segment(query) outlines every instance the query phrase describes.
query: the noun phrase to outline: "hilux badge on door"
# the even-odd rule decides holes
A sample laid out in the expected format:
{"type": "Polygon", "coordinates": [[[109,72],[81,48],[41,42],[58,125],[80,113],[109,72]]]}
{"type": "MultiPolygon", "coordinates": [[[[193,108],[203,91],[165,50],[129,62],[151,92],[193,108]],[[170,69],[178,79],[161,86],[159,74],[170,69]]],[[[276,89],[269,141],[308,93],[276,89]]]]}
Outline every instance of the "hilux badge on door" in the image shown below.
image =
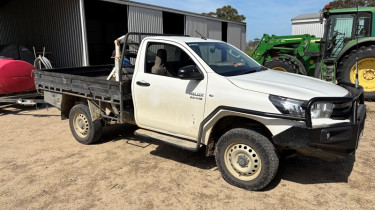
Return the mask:
{"type": "Polygon", "coordinates": [[[190,94],[189,92],[190,98],[190,99],[194,99],[203,100],[204,94],[203,93],[199,93],[191,92],[190,94]]]}

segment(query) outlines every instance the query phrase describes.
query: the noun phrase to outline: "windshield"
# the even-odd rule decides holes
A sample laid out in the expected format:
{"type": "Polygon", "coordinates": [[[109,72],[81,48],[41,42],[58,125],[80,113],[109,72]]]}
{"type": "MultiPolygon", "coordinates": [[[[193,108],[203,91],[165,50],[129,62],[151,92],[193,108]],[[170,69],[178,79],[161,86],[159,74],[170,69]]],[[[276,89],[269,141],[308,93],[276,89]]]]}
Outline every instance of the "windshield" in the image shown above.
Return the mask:
{"type": "Polygon", "coordinates": [[[209,65],[213,71],[214,71],[218,74],[225,76],[235,76],[243,74],[252,73],[257,71],[262,70],[262,66],[240,51],[226,43],[214,42],[198,42],[196,43],[187,43],[187,45],[209,65]]]}

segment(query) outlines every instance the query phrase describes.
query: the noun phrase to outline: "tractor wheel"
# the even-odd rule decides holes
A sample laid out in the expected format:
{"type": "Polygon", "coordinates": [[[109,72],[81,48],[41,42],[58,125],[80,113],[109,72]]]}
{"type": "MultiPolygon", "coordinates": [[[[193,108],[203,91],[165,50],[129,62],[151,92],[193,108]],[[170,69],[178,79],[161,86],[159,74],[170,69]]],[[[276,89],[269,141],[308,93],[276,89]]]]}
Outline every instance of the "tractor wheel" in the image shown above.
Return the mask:
{"type": "Polygon", "coordinates": [[[275,70],[287,72],[292,73],[298,73],[298,70],[296,66],[291,62],[287,60],[283,59],[274,59],[276,60],[272,60],[265,63],[265,67],[275,70]]]}
{"type": "Polygon", "coordinates": [[[344,57],[342,61],[341,61],[337,70],[337,80],[340,81],[350,82],[354,84],[356,79],[356,54],[358,54],[358,79],[359,83],[364,89],[365,94],[364,95],[366,100],[375,100],[375,44],[370,46],[363,46],[359,48],[358,53],[354,50],[344,57]]]}

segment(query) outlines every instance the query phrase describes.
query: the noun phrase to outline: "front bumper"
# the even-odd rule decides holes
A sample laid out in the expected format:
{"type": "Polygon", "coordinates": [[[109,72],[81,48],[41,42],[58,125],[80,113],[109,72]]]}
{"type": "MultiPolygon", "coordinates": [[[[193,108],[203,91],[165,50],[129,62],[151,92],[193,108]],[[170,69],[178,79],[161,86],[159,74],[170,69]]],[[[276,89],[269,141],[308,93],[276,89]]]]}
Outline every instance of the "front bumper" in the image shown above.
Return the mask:
{"type": "Polygon", "coordinates": [[[329,126],[316,128],[302,127],[292,127],[274,136],[273,139],[275,144],[283,148],[296,150],[296,151],[308,156],[312,156],[327,160],[343,159],[349,154],[353,153],[357,148],[363,133],[364,126],[366,115],[366,106],[363,104],[359,104],[354,115],[357,118],[348,123],[334,124],[329,126]]]}

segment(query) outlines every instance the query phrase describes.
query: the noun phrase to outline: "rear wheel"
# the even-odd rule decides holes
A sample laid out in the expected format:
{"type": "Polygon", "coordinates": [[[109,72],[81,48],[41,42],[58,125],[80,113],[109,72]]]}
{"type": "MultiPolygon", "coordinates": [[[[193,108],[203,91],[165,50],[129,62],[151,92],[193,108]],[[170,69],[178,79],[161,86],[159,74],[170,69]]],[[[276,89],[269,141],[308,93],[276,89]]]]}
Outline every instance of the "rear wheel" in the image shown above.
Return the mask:
{"type": "Polygon", "coordinates": [[[263,135],[255,131],[242,128],[237,128],[229,131],[220,138],[215,149],[215,157],[217,165],[224,179],[229,183],[235,186],[249,190],[260,190],[267,186],[274,178],[278,170],[279,160],[276,154],[275,149],[271,142],[263,135]]]}
{"type": "Polygon", "coordinates": [[[298,73],[298,70],[296,66],[291,62],[287,60],[283,59],[274,59],[276,60],[272,60],[265,63],[265,67],[275,70],[287,72],[294,73],[298,73]]]}
{"type": "MultiPolygon", "coordinates": [[[[375,100],[375,45],[369,46],[364,46],[358,49],[358,78],[359,83],[364,89],[365,95],[365,99],[370,100],[375,100]]],[[[340,63],[337,72],[337,77],[338,81],[342,81],[349,82],[355,84],[356,76],[356,54],[357,54],[356,50],[351,51],[340,63]]]]}
{"type": "Polygon", "coordinates": [[[83,144],[90,144],[94,143],[98,140],[100,139],[102,132],[102,125],[101,121],[98,120],[92,121],[89,109],[90,108],[86,105],[82,104],[78,104],[73,107],[70,112],[69,117],[69,122],[71,131],[73,135],[77,141],[83,144]]]}

